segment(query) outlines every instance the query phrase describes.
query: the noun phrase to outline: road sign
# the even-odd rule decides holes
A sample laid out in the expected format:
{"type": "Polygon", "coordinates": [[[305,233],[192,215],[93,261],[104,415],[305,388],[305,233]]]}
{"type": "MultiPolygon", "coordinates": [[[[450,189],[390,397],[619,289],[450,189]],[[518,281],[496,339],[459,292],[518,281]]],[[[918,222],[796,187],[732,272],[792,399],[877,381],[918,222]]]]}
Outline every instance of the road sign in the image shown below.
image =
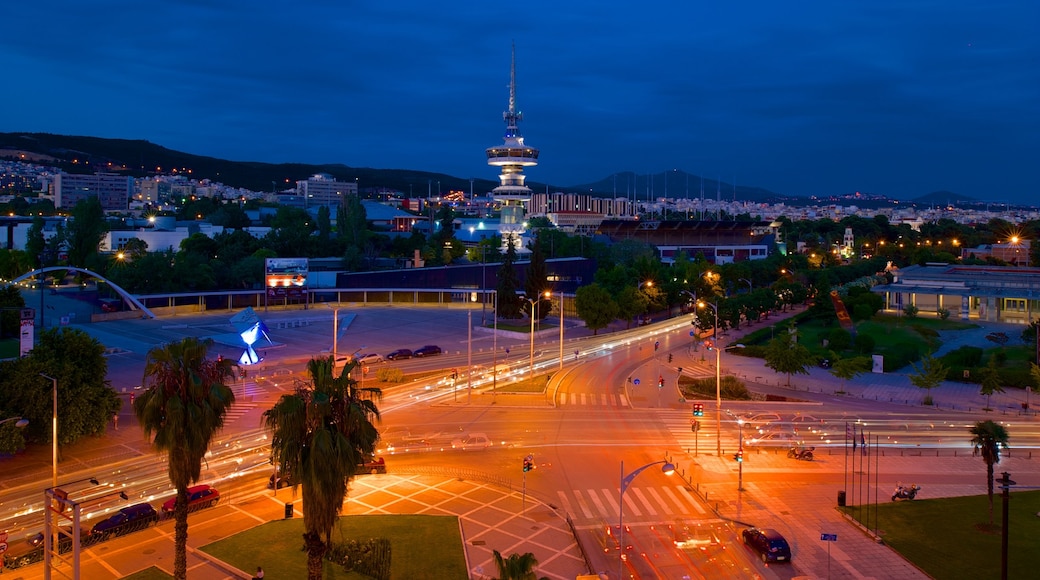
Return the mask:
{"type": "Polygon", "coordinates": [[[8,546],[9,545],[5,542],[0,542],[0,554],[2,554],[7,551],[8,546]]]}
{"type": "Polygon", "coordinates": [[[821,535],[821,540],[824,541],[837,541],[837,534],[828,534],[824,533],[822,534],[821,535]]]}
{"type": "Polygon", "coordinates": [[[6,542],[8,538],[8,533],[4,532],[0,532],[0,542],[6,542]]]}
{"type": "Polygon", "coordinates": [[[633,382],[635,385],[639,385],[640,383],[640,379],[637,378],[633,380],[633,382]]]}
{"type": "Polygon", "coordinates": [[[695,332],[694,331],[690,331],[688,335],[692,337],[695,336],[695,332]]]}

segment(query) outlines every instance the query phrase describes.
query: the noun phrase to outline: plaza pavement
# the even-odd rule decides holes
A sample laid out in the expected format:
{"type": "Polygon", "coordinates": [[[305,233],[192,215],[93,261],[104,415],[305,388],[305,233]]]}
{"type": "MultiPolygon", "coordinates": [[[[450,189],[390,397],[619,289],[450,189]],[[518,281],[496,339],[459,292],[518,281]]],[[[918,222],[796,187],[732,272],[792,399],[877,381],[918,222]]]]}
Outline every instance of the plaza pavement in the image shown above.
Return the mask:
{"type": "MultiPolygon", "coordinates": [[[[515,490],[474,478],[425,474],[392,474],[385,476],[363,476],[353,487],[344,513],[453,513],[461,518],[467,560],[473,579],[494,574],[489,552],[494,548],[506,555],[515,551],[533,551],[540,562],[538,573],[551,578],[571,578],[584,570],[580,550],[562,514],[528,496],[527,509],[518,515],[517,503],[522,500],[515,490]]],[[[800,528],[840,534],[843,542],[828,546],[796,547],[800,569],[812,571],[812,577],[897,579],[926,577],[893,552],[845,521],[835,509],[833,486],[772,482],[768,493],[786,498],[781,506],[771,499],[768,505],[755,499],[758,484],[749,481],[746,493],[739,493],[728,484],[705,485],[698,489],[726,515],[738,521],[795,520],[800,528]],[[850,562],[871,562],[870,572],[858,571],[850,562]]],[[[76,325],[99,339],[113,354],[113,359],[128,357],[127,364],[140,364],[148,347],[183,334],[226,328],[226,314],[183,317],[161,321],[163,333],[142,333],[129,321],[76,325]]],[[[63,452],[61,479],[67,479],[97,464],[149,452],[125,404],[118,433],[113,427],[105,436],[86,440],[63,452]]],[[[837,381],[824,369],[812,368],[809,375],[794,375],[790,390],[784,385],[787,379],[765,368],[761,360],[723,354],[724,371],[771,390],[834,393],[837,381]]],[[[845,383],[846,396],[919,406],[924,393],[909,382],[910,368],[894,373],[861,375],[845,383]]],[[[2,488],[26,479],[46,479],[50,465],[49,450],[34,450],[7,463],[2,488]]],[[[976,410],[985,403],[976,385],[947,382],[930,391],[938,407],[976,410]]],[[[988,346],[984,335],[1001,329],[1017,340],[1021,326],[986,326],[945,336],[941,353],[965,343],[988,346]]],[[[192,565],[191,578],[251,578],[250,574],[201,557],[192,565]]],[[[992,406],[1006,414],[1021,414],[1025,393],[1012,391],[993,397],[992,406]]],[[[795,312],[777,314],[768,321],[727,332],[726,342],[738,342],[741,336],[766,324],[776,324],[795,312]]],[[[312,337],[302,345],[287,340],[285,355],[305,360],[315,349],[312,337]]],[[[700,458],[695,468],[721,473],[732,471],[732,466],[722,458],[700,458]]],[[[545,406],[543,395],[499,397],[498,404],[545,406]]],[[[42,565],[9,571],[9,578],[42,578],[42,565]]],[[[769,471],[769,457],[749,458],[749,473],[760,468],[769,471]]],[[[696,364],[697,355],[675,349],[678,363],[696,364]]],[[[269,325],[281,318],[300,320],[300,313],[282,312],[267,316],[269,325]]],[[[581,326],[567,329],[568,339],[592,334],[581,326]]],[[[154,555],[141,556],[141,569],[157,560],[154,555]]],[[[220,536],[215,532],[199,542],[208,543],[220,536]]],[[[392,321],[383,321],[396,334],[399,330],[392,321]]],[[[403,315],[412,309],[397,307],[392,310],[403,315]]],[[[90,578],[118,578],[98,573],[90,578]]],[[[960,495],[959,490],[950,489],[947,495],[960,495]]],[[[626,328],[622,323],[607,331],[626,328]]],[[[132,537],[116,541],[133,543],[132,537]]]]}

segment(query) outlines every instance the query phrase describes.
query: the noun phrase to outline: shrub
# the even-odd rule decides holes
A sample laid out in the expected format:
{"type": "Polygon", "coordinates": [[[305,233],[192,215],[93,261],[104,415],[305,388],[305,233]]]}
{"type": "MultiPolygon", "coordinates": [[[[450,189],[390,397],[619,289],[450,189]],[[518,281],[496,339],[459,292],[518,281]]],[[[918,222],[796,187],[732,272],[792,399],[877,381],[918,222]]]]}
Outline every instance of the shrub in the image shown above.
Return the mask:
{"type": "Polygon", "coordinates": [[[380,382],[395,383],[401,383],[404,379],[404,374],[400,369],[394,368],[382,368],[377,371],[377,378],[380,382]]]}
{"type": "Polygon", "coordinates": [[[833,328],[827,334],[827,339],[829,344],[829,348],[835,351],[840,352],[848,349],[852,343],[852,338],[850,333],[846,330],[842,328],[833,328]]]}
{"type": "Polygon", "coordinates": [[[917,307],[911,304],[907,304],[903,309],[903,312],[906,317],[911,319],[916,317],[919,311],[917,307]]]}
{"type": "Polygon", "coordinates": [[[855,350],[860,353],[865,354],[871,354],[874,352],[876,345],[876,341],[872,336],[865,334],[859,334],[855,337],[854,342],[855,350]]]}
{"type": "Polygon", "coordinates": [[[963,346],[949,352],[941,358],[942,362],[949,366],[973,367],[978,366],[981,362],[984,350],[974,346],[963,346]]]}
{"type": "Polygon", "coordinates": [[[937,310],[937,314],[940,320],[947,320],[951,314],[949,309],[945,308],[940,308],[937,310]]]}
{"type": "Polygon", "coordinates": [[[851,316],[855,321],[862,321],[871,319],[876,312],[871,307],[865,304],[857,304],[852,307],[851,316]]]}
{"type": "Polygon", "coordinates": [[[326,554],[326,559],[343,567],[346,572],[356,572],[364,577],[369,577],[378,580],[390,580],[391,552],[391,543],[389,539],[383,538],[374,538],[363,541],[348,539],[340,543],[333,543],[326,554]]]}

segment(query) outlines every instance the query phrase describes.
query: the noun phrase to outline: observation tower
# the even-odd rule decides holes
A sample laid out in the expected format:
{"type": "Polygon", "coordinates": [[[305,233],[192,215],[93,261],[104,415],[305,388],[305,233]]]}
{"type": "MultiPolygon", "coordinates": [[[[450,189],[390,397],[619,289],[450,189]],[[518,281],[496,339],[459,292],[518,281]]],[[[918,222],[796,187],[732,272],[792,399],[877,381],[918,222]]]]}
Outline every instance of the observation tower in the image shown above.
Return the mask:
{"type": "Polygon", "coordinates": [[[500,204],[500,229],[504,251],[511,242],[517,251],[524,251],[521,245],[521,235],[525,229],[524,216],[525,218],[524,203],[531,199],[532,191],[525,184],[524,167],[537,166],[538,149],[525,144],[518,125],[522,118],[522,112],[518,111],[516,105],[515,58],[515,43],[512,50],[510,77],[510,86],[508,110],[503,113],[506,129],[503,145],[486,148],[487,164],[500,168],[500,185],[491,191],[491,196],[500,204]]]}

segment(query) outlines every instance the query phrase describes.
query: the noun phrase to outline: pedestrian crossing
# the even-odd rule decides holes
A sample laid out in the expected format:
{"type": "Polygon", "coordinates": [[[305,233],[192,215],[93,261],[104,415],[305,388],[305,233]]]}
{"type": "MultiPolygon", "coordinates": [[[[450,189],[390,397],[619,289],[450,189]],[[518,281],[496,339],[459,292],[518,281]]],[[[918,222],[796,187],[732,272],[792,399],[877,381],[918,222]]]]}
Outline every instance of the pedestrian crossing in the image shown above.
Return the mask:
{"type": "MultiPolygon", "coordinates": [[[[708,411],[704,417],[693,417],[690,410],[673,410],[659,409],[657,414],[661,422],[681,448],[690,449],[699,446],[701,450],[706,449],[705,445],[715,446],[716,428],[713,410],[708,411]],[[694,430],[695,425],[698,429],[694,430]]],[[[724,420],[721,431],[722,447],[727,449],[739,446],[739,435],[724,420]]]]}
{"type": "Polygon", "coordinates": [[[627,397],[622,394],[590,393],[567,393],[566,392],[558,394],[558,406],[599,406],[622,407],[628,407],[629,403],[627,397]]]}
{"type": "Polygon", "coordinates": [[[259,405],[255,403],[245,403],[235,402],[228,410],[225,416],[224,423],[228,425],[234,422],[238,419],[244,416],[254,409],[258,407],[259,405]]]}
{"type": "MultiPolygon", "coordinates": [[[[624,511],[626,519],[669,520],[684,516],[697,517],[707,515],[707,511],[696,496],[682,485],[651,487],[626,487],[624,498],[624,511]]],[[[557,494],[562,507],[574,518],[597,521],[617,519],[619,512],[619,488],[600,488],[596,489],[572,490],[568,492],[558,489],[557,494]]]]}

